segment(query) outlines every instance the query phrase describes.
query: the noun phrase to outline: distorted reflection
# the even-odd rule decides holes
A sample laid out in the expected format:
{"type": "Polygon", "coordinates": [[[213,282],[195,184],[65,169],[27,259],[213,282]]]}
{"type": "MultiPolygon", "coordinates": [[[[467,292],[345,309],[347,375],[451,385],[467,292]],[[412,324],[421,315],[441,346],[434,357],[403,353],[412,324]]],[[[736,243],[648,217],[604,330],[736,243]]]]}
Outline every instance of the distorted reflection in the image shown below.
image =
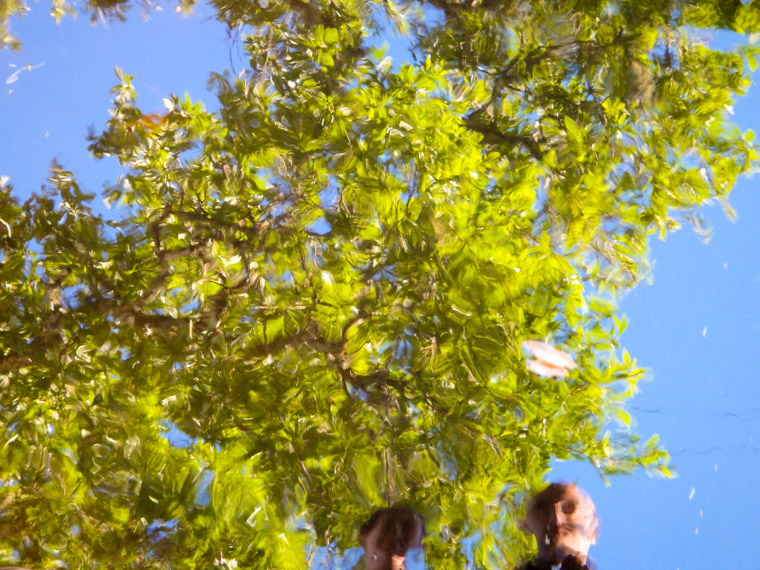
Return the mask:
{"type": "Polygon", "coordinates": [[[424,521],[421,515],[411,507],[405,506],[378,509],[360,529],[359,541],[365,551],[364,558],[364,567],[368,570],[415,570],[424,568],[424,554],[422,546],[422,541],[425,535],[424,521]]]}
{"type": "Polygon", "coordinates": [[[518,570],[548,570],[552,568],[559,568],[563,570],[589,570],[594,567],[587,554],[591,545],[596,543],[599,527],[599,522],[594,505],[589,495],[575,484],[553,483],[533,498],[528,507],[525,519],[521,523],[522,529],[536,536],[538,554],[536,559],[521,566],[518,570]]]}
{"type": "Polygon", "coordinates": [[[563,378],[573,369],[578,366],[570,355],[544,342],[535,340],[528,340],[523,343],[524,348],[534,357],[526,361],[526,366],[529,371],[541,376],[553,378],[563,378]]]}

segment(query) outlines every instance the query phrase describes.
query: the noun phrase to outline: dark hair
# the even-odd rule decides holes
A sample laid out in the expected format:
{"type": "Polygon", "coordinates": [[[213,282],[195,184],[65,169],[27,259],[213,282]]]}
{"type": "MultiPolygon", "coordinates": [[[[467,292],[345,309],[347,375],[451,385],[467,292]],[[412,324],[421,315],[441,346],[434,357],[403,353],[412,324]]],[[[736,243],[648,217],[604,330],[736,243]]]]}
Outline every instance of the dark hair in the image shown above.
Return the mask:
{"type": "Polygon", "coordinates": [[[359,540],[363,545],[367,535],[379,526],[380,532],[379,544],[383,550],[395,555],[403,556],[411,546],[410,542],[415,534],[416,529],[420,528],[423,537],[426,532],[423,518],[416,510],[408,506],[396,506],[388,508],[383,508],[374,512],[367,521],[360,527],[359,540]]]}

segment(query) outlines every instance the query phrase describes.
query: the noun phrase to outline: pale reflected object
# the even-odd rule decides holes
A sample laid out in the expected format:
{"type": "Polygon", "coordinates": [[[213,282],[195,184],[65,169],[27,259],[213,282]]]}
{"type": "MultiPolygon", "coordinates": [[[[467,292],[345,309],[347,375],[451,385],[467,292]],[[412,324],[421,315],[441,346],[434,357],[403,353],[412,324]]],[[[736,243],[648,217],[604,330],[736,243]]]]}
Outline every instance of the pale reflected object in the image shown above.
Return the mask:
{"type": "Polygon", "coordinates": [[[528,340],[522,344],[532,355],[535,359],[529,359],[526,364],[529,371],[541,376],[556,378],[562,378],[568,374],[568,370],[576,368],[576,364],[572,357],[568,354],[555,348],[548,344],[541,341],[533,340],[528,340]]]}
{"type": "MultiPolygon", "coordinates": [[[[28,64],[22,67],[18,68],[6,79],[5,83],[9,85],[14,83],[19,80],[19,75],[24,71],[30,72],[35,69],[38,69],[46,64],[42,61],[40,64],[32,65],[28,64]]],[[[15,64],[11,66],[16,67],[15,64]]]]}

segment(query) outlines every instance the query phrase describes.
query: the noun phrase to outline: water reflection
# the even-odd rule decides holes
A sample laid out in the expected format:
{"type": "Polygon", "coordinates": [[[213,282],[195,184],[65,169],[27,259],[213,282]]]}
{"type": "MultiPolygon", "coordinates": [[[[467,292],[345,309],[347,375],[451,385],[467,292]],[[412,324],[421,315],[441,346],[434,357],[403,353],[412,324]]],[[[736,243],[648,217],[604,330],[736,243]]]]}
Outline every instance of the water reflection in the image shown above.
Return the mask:
{"type": "Polygon", "coordinates": [[[520,524],[523,530],[535,536],[537,545],[536,559],[521,566],[519,570],[537,570],[555,568],[563,570],[590,570],[593,566],[588,557],[588,552],[591,545],[596,543],[599,527],[599,522],[594,505],[589,495],[575,484],[559,483],[552,483],[530,501],[525,518],[520,524]]]}
{"type": "MultiPolygon", "coordinates": [[[[420,563],[418,553],[422,551],[422,541],[425,535],[425,527],[423,518],[416,510],[408,506],[399,506],[377,510],[360,529],[359,540],[365,551],[364,556],[364,565],[367,570],[401,570],[408,567],[413,557],[419,568],[420,563]]],[[[424,568],[424,555],[422,562],[424,568]]]]}

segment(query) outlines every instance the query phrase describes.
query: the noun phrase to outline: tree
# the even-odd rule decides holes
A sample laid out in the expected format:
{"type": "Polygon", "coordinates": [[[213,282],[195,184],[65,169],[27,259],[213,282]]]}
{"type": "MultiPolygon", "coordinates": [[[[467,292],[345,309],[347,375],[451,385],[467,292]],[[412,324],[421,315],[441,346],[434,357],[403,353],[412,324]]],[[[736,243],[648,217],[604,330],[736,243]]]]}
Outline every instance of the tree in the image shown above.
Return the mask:
{"type": "Polygon", "coordinates": [[[430,534],[426,561],[434,568],[463,567],[469,554],[477,567],[508,567],[529,548],[514,526],[525,491],[538,487],[552,457],[587,459],[604,474],[627,473],[639,467],[668,476],[666,451],[630,431],[626,404],[643,372],[616,341],[624,327],[615,300],[645,276],[648,238],[697,218],[701,202],[726,198],[736,178],[756,160],[752,139],[727,121],[726,109],[748,84],[744,65],[754,66],[755,49],[720,52],[699,42],[699,28],[757,29],[757,5],[711,1],[576,1],[376,3],[346,2],[215,2],[220,18],[243,30],[251,67],[241,76],[214,75],[220,111],[171,96],[164,116],[139,110],[129,74],[119,71],[112,120],[90,143],[95,156],[117,155],[126,173],[106,194],[119,207],[111,220],[94,213],[71,172],[54,163],[48,189],[21,205],[5,183],[1,198],[0,411],[6,428],[0,439],[0,525],[4,561],[39,567],[60,560],[71,566],[297,568],[322,545],[340,552],[355,544],[358,525],[378,506],[406,500],[424,514],[430,534]],[[544,338],[574,354],[579,367],[563,380],[544,379],[528,371],[522,343],[544,338]],[[374,44],[383,29],[407,35],[418,60],[395,69],[374,44]]]}

